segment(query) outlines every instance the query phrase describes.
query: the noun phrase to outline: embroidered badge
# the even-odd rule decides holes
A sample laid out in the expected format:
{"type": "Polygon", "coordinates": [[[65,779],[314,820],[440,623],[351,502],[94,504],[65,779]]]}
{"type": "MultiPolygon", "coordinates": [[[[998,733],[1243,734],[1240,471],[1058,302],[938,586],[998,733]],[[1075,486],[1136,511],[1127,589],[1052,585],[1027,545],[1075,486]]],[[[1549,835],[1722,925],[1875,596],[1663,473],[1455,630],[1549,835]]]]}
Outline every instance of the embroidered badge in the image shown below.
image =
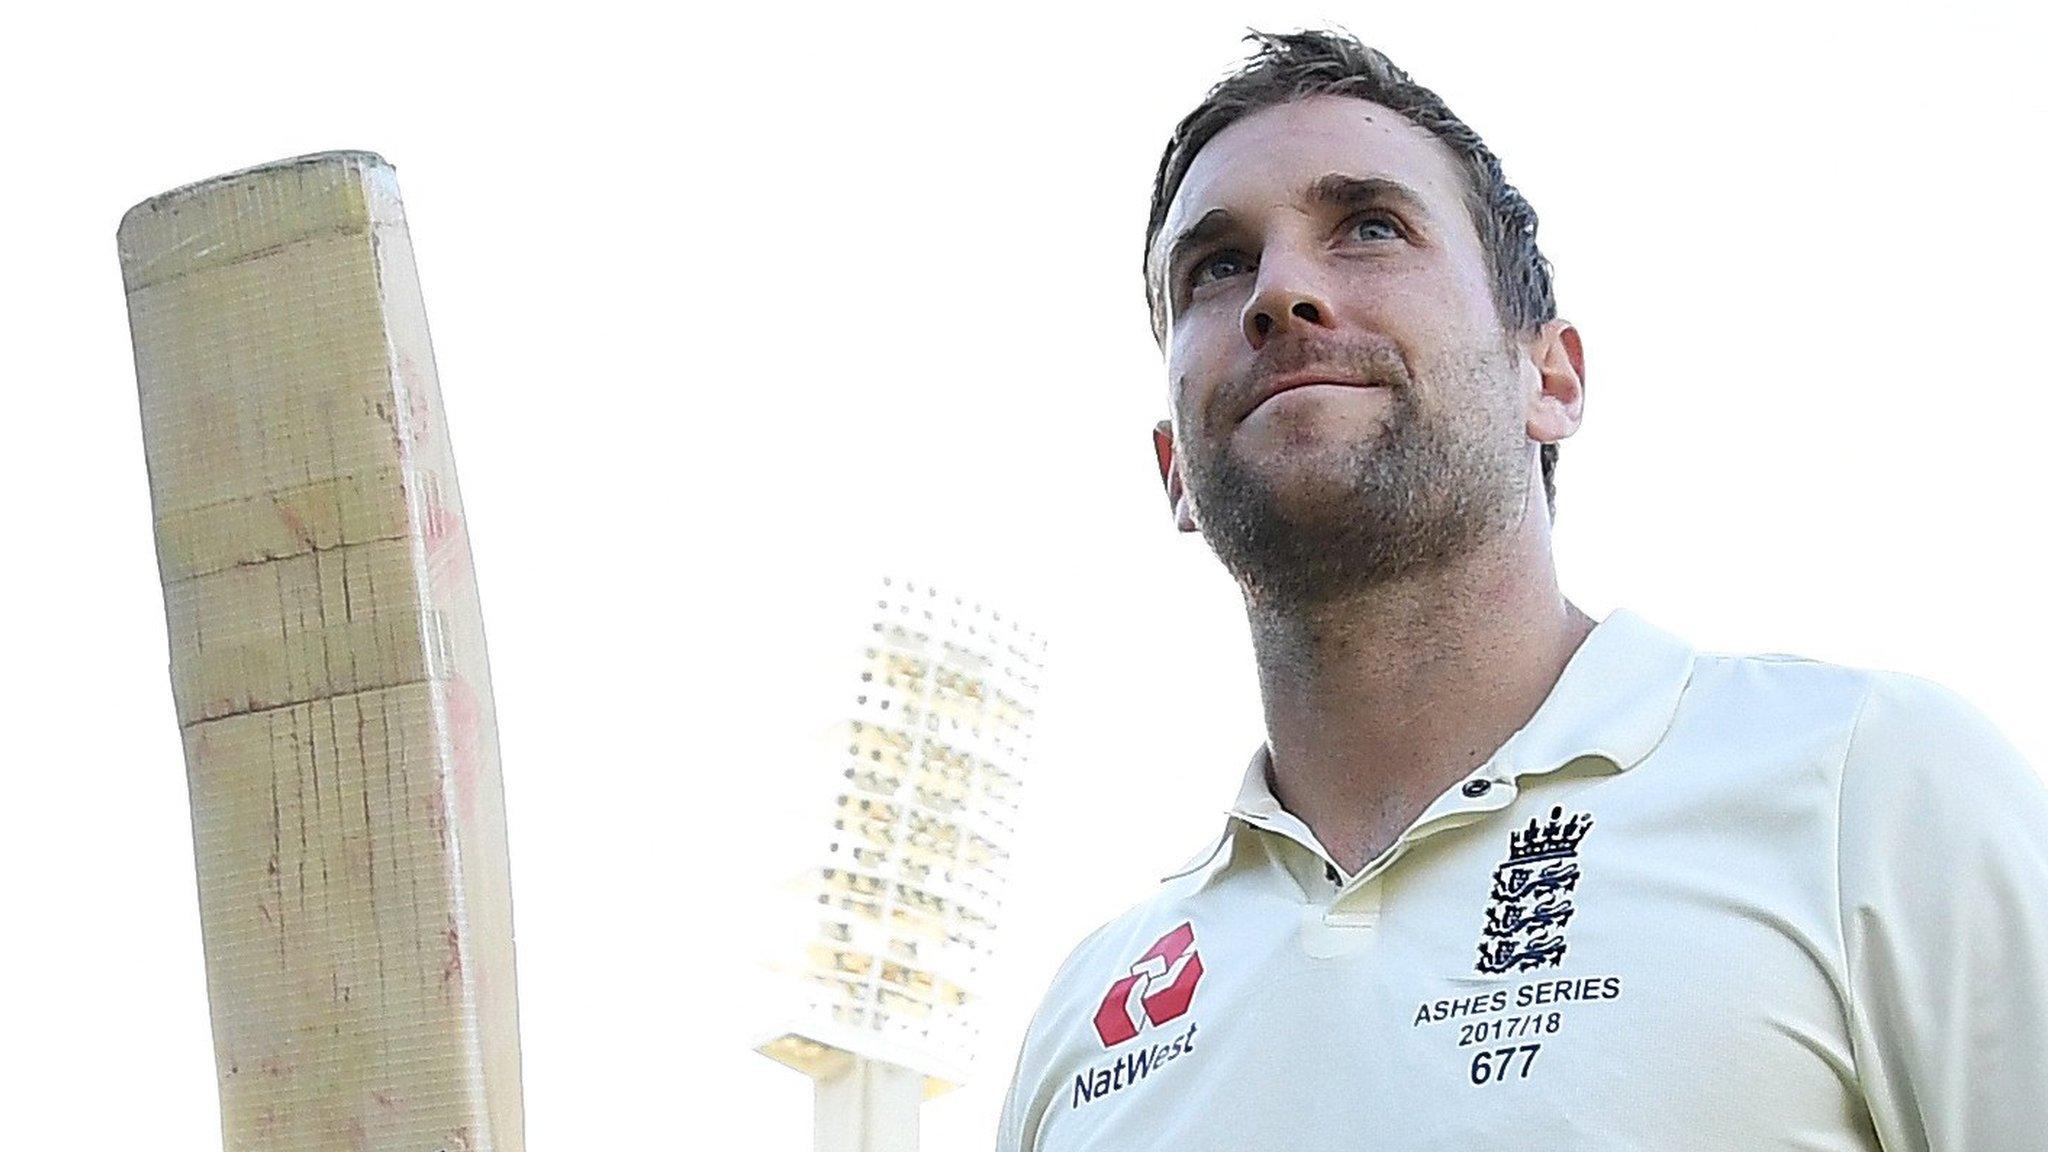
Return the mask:
{"type": "Polygon", "coordinates": [[[1532,819],[1525,830],[1511,834],[1509,857],[1494,870],[1490,904],[1478,949],[1477,971],[1488,975],[1561,964],[1567,945],[1563,930],[1575,911],[1571,898],[1581,873],[1577,859],[1579,845],[1594,824],[1590,814],[1575,814],[1566,820],[1561,807],[1553,807],[1547,825],[1532,819]]]}

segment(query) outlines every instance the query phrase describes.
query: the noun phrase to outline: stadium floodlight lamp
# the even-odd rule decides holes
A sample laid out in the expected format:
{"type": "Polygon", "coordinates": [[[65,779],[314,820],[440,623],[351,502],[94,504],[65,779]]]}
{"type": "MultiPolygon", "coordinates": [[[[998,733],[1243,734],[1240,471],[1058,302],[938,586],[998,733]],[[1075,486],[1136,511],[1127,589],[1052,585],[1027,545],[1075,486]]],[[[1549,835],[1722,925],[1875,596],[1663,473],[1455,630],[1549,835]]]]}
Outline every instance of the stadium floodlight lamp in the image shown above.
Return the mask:
{"type": "Polygon", "coordinates": [[[858,683],[831,745],[842,762],[829,800],[830,830],[825,851],[801,888],[806,896],[787,974],[782,1019],[756,1050],[812,1076],[817,1084],[817,1149],[915,1149],[918,1103],[964,1082],[972,1067],[978,1033],[970,1011],[998,926],[1046,641],[992,607],[918,583],[887,579],[857,651],[858,683]]]}

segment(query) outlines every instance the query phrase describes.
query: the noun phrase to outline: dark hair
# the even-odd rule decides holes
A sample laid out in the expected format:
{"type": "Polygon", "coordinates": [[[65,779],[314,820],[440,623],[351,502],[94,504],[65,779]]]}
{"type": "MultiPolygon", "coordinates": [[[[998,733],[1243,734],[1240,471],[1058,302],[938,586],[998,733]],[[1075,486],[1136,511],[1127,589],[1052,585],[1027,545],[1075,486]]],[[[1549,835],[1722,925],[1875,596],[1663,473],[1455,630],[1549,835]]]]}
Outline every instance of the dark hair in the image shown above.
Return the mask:
{"type": "MultiPolygon", "coordinates": [[[[1506,331],[1523,335],[1556,316],[1549,264],[1537,248],[1537,213],[1503,176],[1501,165],[1476,132],[1460,121],[1434,92],[1419,85],[1383,54],[1344,32],[1319,31],[1272,35],[1252,30],[1245,39],[1259,41],[1259,48],[1236,73],[1218,82],[1174,130],[1157,170],[1145,239],[1146,303],[1156,341],[1163,345],[1167,336],[1161,286],[1153,280],[1151,256],[1169,205],[1199,150],[1231,123],[1263,109],[1322,94],[1350,96],[1384,105],[1436,136],[1457,156],[1466,179],[1466,204],[1487,259],[1496,313],[1506,331]]],[[[1551,513],[1555,511],[1554,475],[1558,446],[1545,443],[1540,451],[1542,476],[1551,513]]]]}

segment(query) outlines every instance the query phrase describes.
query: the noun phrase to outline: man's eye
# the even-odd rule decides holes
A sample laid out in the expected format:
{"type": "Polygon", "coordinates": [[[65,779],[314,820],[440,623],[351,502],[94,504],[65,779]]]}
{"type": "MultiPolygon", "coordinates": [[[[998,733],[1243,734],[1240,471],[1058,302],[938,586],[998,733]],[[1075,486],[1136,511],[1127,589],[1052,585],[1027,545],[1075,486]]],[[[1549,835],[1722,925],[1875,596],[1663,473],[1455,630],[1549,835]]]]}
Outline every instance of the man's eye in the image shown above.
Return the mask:
{"type": "Polygon", "coordinates": [[[1398,223],[1390,216],[1383,213],[1374,212],[1362,214],[1354,219],[1353,234],[1362,239],[1397,239],[1401,237],[1402,231],[1398,223]],[[1384,234],[1377,235],[1369,234],[1368,229],[1379,231],[1384,234]]]}
{"type": "MultiPolygon", "coordinates": [[[[1234,250],[1225,250],[1204,257],[1193,266],[1188,276],[1188,287],[1191,292],[1211,282],[1242,274],[1250,268],[1250,261],[1241,253],[1234,250]]],[[[1405,234],[1397,220],[1384,212],[1372,211],[1353,217],[1352,234],[1363,240],[1401,239],[1405,234]]]]}
{"type": "Polygon", "coordinates": [[[1202,286],[1212,278],[1220,280],[1229,276],[1241,274],[1248,265],[1242,254],[1226,250],[1204,258],[1192,268],[1189,278],[1189,286],[1191,290],[1202,286]]]}

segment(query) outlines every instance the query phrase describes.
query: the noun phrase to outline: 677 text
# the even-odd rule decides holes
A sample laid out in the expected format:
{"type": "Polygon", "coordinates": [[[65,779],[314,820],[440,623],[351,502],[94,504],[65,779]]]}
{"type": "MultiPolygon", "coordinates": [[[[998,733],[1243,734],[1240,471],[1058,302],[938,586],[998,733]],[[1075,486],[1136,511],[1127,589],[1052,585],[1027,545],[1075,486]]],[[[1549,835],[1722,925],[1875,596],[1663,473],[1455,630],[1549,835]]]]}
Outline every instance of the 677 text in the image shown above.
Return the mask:
{"type": "Polygon", "coordinates": [[[1522,1079],[1528,1078],[1535,1057],[1542,1044],[1527,1044],[1519,1046],[1479,1052],[1474,1055],[1468,1073],[1474,1085],[1503,1082],[1511,1077],[1522,1079]]]}

